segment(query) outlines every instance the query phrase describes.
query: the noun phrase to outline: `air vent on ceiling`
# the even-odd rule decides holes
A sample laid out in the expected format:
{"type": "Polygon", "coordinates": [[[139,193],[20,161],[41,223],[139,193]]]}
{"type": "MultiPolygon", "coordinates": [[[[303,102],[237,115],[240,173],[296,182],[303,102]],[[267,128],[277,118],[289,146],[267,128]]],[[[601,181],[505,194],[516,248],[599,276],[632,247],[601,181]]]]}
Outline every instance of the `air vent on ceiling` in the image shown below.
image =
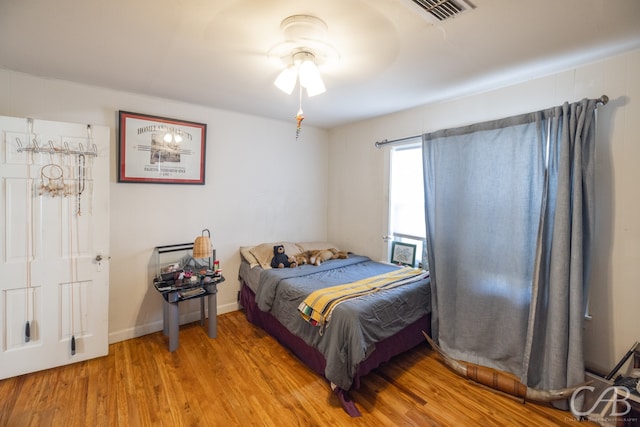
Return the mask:
{"type": "Polygon", "coordinates": [[[411,1],[427,12],[429,18],[434,18],[438,21],[443,21],[452,18],[472,9],[474,8],[471,4],[462,0],[413,0],[411,1]]]}

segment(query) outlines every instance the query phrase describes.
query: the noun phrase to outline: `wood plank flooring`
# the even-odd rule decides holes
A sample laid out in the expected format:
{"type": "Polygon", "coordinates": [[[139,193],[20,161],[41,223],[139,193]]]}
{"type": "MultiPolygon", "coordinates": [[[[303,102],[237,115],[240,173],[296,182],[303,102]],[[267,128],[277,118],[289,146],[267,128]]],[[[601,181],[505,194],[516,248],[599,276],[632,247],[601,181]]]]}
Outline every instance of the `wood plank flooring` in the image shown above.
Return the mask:
{"type": "MultiPolygon", "coordinates": [[[[173,426],[417,426],[576,426],[577,422],[570,414],[541,404],[525,403],[462,379],[445,367],[434,352],[425,344],[387,363],[363,379],[360,389],[349,392],[362,414],[360,418],[350,418],[342,409],[325,380],[308,369],[264,331],[248,323],[241,311],[218,316],[218,339],[209,339],[204,328],[197,323],[181,326],[179,349],[173,353],[168,352],[168,338],[159,332],[111,345],[109,355],[105,357],[0,381],[0,426],[65,426],[173,426]]],[[[581,422],[579,426],[596,426],[592,423],[581,422]]]]}

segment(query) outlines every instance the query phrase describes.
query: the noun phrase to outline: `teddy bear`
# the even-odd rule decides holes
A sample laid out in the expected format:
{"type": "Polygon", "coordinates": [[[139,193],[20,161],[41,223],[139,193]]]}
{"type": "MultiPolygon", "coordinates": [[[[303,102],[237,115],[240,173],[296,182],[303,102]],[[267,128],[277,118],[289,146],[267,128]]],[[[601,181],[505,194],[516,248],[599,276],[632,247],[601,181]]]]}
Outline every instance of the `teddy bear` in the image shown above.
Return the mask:
{"type": "Polygon", "coordinates": [[[297,266],[295,259],[286,255],[284,245],[275,245],[273,248],[274,256],[271,261],[271,268],[293,268],[297,266]]]}

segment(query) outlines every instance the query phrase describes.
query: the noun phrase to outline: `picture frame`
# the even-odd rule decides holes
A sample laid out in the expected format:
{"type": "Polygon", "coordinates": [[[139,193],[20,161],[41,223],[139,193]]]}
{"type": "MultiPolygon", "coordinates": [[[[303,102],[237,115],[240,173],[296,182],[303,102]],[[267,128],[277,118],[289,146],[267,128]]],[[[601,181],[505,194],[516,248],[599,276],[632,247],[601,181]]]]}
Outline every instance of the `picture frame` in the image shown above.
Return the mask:
{"type": "Polygon", "coordinates": [[[412,267],[415,266],[415,261],[416,251],[417,245],[406,243],[393,241],[391,249],[391,263],[399,265],[410,266],[412,267]]]}
{"type": "Polygon", "coordinates": [[[125,111],[120,110],[118,116],[118,182],[125,183],[143,183],[188,184],[205,185],[206,124],[125,111]]]}

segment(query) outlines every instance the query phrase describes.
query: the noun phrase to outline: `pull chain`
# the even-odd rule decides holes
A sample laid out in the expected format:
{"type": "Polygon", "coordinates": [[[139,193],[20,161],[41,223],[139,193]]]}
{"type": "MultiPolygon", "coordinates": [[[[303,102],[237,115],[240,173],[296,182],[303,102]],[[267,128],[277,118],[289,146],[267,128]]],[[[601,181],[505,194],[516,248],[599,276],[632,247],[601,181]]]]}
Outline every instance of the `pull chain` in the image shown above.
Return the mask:
{"type": "Polygon", "coordinates": [[[297,139],[298,141],[301,130],[301,126],[302,122],[304,119],[304,115],[301,104],[302,104],[302,87],[303,86],[299,85],[299,108],[298,112],[296,116],[297,123],[296,134],[296,141],[297,139]]]}

